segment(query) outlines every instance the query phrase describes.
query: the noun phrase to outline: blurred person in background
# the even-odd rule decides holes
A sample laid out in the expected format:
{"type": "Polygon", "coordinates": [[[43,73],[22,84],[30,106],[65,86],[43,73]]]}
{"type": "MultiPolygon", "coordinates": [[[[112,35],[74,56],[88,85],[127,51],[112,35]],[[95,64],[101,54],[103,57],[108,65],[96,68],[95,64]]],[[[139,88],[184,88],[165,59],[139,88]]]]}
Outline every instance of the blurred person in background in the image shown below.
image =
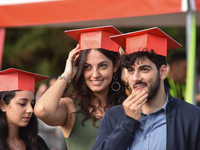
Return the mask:
{"type": "MultiPolygon", "coordinates": [[[[39,128],[38,134],[44,139],[48,146],[50,150],[65,150],[67,149],[65,140],[60,127],[58,126],[50,126],[46,124],[42,121],[39,118],[38,120],[38,130],[39,128]]],[[[47,89],[54,84],[57,79],[57,77],[56,76],[52,76],[49,80],[48,85],[44,83],[40,84],[40,85],[36,94],[36,100],[38,100],[47,89]]]]}
{"type": "Polygon", "coordinates": [[[200,75],[197,74],[196,79],[196,94],[195,96],[196,100],[196,104],[199,108],[200,106],[200,75]]]}
{"type": "Polygon", "coordinates": [[[36,97],[36,101],[40,98],[42,94],[46,91],[48,87],[46,83],[41,83],[39,86],[35,96],[36,97]]]}
{"type": "Polygon", "coordinates": [[[186,53],[182,52],[174,52],[169,62],[169,69],[168,74],[165,80],[164,81],[165,85],[168,87],[170,92],[173,97],[178,98],[184,100],[185,100],[186,81],[187,70],[187,66],[186,53]]]}
{"type": "Polygon", "coordinates": [[[196,83],[195,81],[196,87],[195,85],[196,89],[196,95],[195,96],[196,100],[196,104],[199,108],[200,106],[200,74],[197,72],[199,63],[197,58],[196,60],[196,65],[195,63],[196,67],[196,83]]]}

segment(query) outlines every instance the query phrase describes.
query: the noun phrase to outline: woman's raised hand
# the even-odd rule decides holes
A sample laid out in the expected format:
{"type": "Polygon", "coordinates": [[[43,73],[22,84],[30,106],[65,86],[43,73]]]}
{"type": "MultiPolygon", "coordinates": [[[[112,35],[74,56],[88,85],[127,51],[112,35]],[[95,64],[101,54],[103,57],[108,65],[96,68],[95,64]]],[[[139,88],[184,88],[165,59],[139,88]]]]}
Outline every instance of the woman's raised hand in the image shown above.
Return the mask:
{"type": "Polygon", "coordinates": [[[121,46],[119,46],[119,52],[120,56],[124,55],[125,53],[125,52],[121,46]]]}
{"type": "Polygon", "coordinates": [[[78,43],[76,47],[77,48],[75,48],[69,53],[68,58],[66,61],[66,64],[64,72],[62,75],[63,76],[65,76],[68,80],[72,80],[74,77],[76,73],[78,68],[76,66],[76,62],[79,56],[80,47],[78,43]]]}

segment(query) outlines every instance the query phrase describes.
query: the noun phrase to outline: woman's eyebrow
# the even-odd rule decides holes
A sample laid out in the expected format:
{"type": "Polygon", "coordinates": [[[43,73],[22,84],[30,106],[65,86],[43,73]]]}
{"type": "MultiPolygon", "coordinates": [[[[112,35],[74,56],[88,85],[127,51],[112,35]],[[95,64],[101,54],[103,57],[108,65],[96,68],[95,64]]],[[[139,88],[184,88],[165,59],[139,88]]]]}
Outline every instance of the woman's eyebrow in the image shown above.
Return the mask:
{"type": "Polygon", "coordinates": [[[110,63],[107,61],[103,61],[98,64],[106,63],[110,63]]]}

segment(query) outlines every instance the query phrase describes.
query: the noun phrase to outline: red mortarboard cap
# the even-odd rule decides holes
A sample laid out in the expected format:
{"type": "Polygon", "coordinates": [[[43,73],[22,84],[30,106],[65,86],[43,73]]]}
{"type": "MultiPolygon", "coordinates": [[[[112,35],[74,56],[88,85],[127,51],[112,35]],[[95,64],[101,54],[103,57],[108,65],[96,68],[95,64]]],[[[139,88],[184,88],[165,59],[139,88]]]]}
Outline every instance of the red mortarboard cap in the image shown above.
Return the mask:
{"type": "Polygon", "coordinates": [[[115,35],[121,34],[122,33],[115,28],[116,27],[110,26],[101,26],[103,27],[86,28],[82,29],[70,30],[65,31],[65,33],[77,41],[78,41],[79,45],[80,45],[80,49],[83,50],[95,48],[101,48],[112,51],[117,52],[119,51],[119,45],[112,41],[109,37],[115,35]]]}
{"type": "Polygon", "coordinates": [[[163,56],[167,56],[167,50],[173,49],[176,48],[181,47],[181,45],[157,27],[138,31],[120,35],[112,36],[110,38],[122,47],[126,52],[128,54],[135,52],[140,51],[146,48],[149,52],[152,48],[153,49],[155,53],[163,56]]]}
{"type": "Polygon", "coordinates": [[[21,70],[13,68],[11,68],[1,71],[0,72],[0,92],[4,91],[21,90],[29,91],[34,93],[35,91],[35,83],[49,78],[49,77],[33,73],[28,72],[21,70]]]}

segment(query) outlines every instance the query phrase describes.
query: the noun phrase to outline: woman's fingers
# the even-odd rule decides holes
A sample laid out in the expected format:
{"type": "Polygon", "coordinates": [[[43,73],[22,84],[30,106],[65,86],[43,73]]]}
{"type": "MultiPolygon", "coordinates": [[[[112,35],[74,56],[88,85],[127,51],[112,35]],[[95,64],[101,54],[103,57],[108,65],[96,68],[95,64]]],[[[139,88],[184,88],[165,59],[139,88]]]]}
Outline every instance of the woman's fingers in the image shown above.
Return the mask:
{"type": "Polygon", "coordinates": [[[119,53],[121,56],[126,53],[125,52],[122,48],[123,47],[119,46],[119,53]]]}
{"type": "Polygon", "coordinates": [[[68,59],[72,58],[71,61],[75,61],[74,60],[78,54],[80,50],[79,45],[80,44],[77,44],[76,48],[73,49],[69,54],[69,55],[68,59]]]}
{"type": "Polygon", "coordinates": [[[75,48],[70,52],[67,60],[66,61],[65,69],[63,75],[64,75],[70,80],[72,80],[77,70],[76,65],[75,67],[76,63],[76,62],[79,56],[80,48],[78,43],[76,47],[77,48],[75,48]]]}

